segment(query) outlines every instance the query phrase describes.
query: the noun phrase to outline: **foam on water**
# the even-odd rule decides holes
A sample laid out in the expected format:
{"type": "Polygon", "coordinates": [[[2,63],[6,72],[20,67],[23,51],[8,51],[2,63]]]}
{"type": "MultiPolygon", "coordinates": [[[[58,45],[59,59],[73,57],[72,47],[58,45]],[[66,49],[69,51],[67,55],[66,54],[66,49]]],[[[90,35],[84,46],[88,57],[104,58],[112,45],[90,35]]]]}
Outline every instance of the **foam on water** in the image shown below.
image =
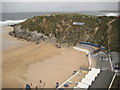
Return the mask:
{"type": "Polygon", "coordinates": [[[0,26],[3,26],[14,25],[25,21],[27,19],[23,20],[12,20],[0,21],[0,26]]]}
{"type": "Polygon", "coordinates": [[[107,14],[97,15],[100,16],[119,16],[119,13],[105,13],[107,14]]]}

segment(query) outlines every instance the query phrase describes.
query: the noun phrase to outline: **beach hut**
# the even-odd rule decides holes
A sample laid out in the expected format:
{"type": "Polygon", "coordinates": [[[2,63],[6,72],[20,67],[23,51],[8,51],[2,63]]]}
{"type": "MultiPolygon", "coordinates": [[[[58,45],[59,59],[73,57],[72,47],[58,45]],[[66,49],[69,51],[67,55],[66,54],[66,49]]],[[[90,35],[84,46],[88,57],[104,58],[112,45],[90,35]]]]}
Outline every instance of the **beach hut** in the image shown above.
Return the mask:
{"type": "Polygon", "coordinates": [[[96,77],[96,75],[90,74],[86,74],[85,78],[90,80],[94,81],[96,77]]]}
{"type": "Polygon", "coordinates": [[[91,69],[80,67],[81,73],[88,74],[88,73],[90,70],[91,69]]]}
{"type": "Polygon", "coordinates": [[[88,74],[88,75],[92,75],[96,77],[98,76],[98,72],[94,71],[90,71],[88,74]]]}
{"type": "Polygon", "coordinates": [[[92,68],[91,71],[90,70],[88,74],[86,74],[85,78],[90,80],[94,81],[96,77],[97,77],[100,72],[100,69],[92,68]]]}
{"type": "Polygon", "coordinates": [[[100,69],[92,68],[91,71],[96,71],[94,72],[100,73],[100,69]]]}
{"type": "Polygon", "coordinates": [[[97,77],[97,76],[100,72],[100,69],[96,69],[92,68],[91,72],[90,70],[88,74],[91,75],[93,75],[97,77]]]}
{"type": "Polygon", "coordinates": [[[88,89],[89,87],[89,85],[81,82],[79,82],[77,86],[79,88],[84,88],[88,89]]]}
{"type": "Polygon", "coordinates": [[[80,81],[83,83],[90,85],[92,84],[92,80],[91,80],[84,78],[80,81]]]}

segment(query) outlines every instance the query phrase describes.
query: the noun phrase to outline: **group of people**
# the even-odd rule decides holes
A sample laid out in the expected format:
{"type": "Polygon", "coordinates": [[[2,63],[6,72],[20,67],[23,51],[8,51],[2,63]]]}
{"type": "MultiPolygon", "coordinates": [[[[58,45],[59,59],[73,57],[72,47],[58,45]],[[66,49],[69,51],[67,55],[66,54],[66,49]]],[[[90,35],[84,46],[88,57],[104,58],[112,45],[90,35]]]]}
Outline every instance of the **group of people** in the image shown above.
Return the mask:
{"type": "MultiPolygon", "coordinates": [[[[26,84],[26,90],[31,90],[32,84],[32,83],[29,85],[30,84],[26,84]]],[[[39,87],[42,88],[43,88],[45,84],[45,83],[42,82],[42,80],[38,81],[41,83],[39,84],[43,83],[43,87],[39,87]]],[[[59,86],[59,82],[56,82],[56,88],[60,87],[59,86]]],[[[75,71],[74,70],[73,75],[75,75],[77,71],[75,71]]],[[[38,90],[38,86],[36,86],[36,90],[38,90]]]]}
{"type": "MultiPolygon", "coordinates": [[[[26,90],[31,90],[32,86],[32,82],[29,86],[29,84],[26,84],[26,90]]],[[[36,86],[36,90],[38,90],[38,86],[36,86]]],[[[42,83],[41,79],[40,81],[40,85],[42,83]]],[[[42,89],[44,87],[43,85],[42,89]]],[[[45,86],[45,83],[44,84],[45,86]]]]}
{"type": "MultiPolygon", "coordinates": [[[[26,90],[31,90],[32,86],[32,82],[29,86],[29,84],[26,84],[26,90]]],[[[59,86],[59,82],[56,82],[56,88],[60,87],[59,86]]],[[[38,90],[38,86],[36,86],[36,90],[38,90]]],[[[40,83],[44,83],[41,81],[40,79],[40,83]]],[[[45,83],[44,84],[42,88],[44,87],[45,83]]],[[[40,86],[40,88],[41,88],[41,87],[40,86]]]]}

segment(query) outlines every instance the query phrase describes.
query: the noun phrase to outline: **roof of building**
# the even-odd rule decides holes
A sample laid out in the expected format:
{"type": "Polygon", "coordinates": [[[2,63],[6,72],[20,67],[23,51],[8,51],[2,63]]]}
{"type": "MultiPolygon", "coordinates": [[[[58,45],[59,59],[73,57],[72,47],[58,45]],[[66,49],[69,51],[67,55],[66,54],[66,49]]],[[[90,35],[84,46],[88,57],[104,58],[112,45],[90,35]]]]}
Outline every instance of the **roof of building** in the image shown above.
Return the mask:
{"type": "Polygon", "coordinates": [[[111,82],[114,75],[114,74],[115,73],[110,70],[105,70],[101,71],[101,72],[97,77],[90,87],[89,89],[96,88],[108,88],[111,82]]]}
{"type": "Polygon", "coordinates": [[[92,80],[91,80],[84,78],[80,81],[86,84],[91,85],[92,84],[92,80]]]}
{"type": "Polygon", "coordinates": [[[88,88],[90,86],[84,83],[80,82],[79,82],[77,86],[79,88],[88,88]]]}
{"type": "Polygon", "coordinates": [[[86,68],[80,67],[81,70],[90,71],[90,69],[86,68]]]}
{"type": "Polygon", "coordinates": [[[90,70],[88,74],[86,74],[85,78],[90,80],[94,81],[100,72],[100,69],[92,68],[91,71],[90,70]]]}

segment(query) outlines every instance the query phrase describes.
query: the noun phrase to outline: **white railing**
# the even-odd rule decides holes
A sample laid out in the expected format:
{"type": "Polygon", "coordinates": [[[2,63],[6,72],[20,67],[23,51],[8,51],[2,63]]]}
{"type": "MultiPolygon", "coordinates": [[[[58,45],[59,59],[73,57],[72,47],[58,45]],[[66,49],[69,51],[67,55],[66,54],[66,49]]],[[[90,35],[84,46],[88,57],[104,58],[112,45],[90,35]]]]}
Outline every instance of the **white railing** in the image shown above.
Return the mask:
{"type": "Polygon", "coordinates": [[[79,69],[75,74],[68,79],[59,86],[58,88],[60,88],[66,83],[69,81],[71,80],[69,79],[71,79],[77,75],[80,71],[79,69]]]}
{"type": "Polygon", "coordinates": [[[114,70],[113,67],[111,57],[111,56],[108,52],[108,56],[110,63],[110,64],[112,71],[114,70]]]}
{"type": "Polygon", "coordinates": [[[84,53],[88,54],[89,67],[90,70],[91,64],[91,60],[90,51],[88,51],[88,50],[77,47],[72,47],[75,49],[79,51],[86,52],[84,53]]]}
{"type": "Polygon", "coordinates": [[[116,73],[115,73],[109,86],[108,90],[110,90],[114,80],[116,76],[116,73]]]}

